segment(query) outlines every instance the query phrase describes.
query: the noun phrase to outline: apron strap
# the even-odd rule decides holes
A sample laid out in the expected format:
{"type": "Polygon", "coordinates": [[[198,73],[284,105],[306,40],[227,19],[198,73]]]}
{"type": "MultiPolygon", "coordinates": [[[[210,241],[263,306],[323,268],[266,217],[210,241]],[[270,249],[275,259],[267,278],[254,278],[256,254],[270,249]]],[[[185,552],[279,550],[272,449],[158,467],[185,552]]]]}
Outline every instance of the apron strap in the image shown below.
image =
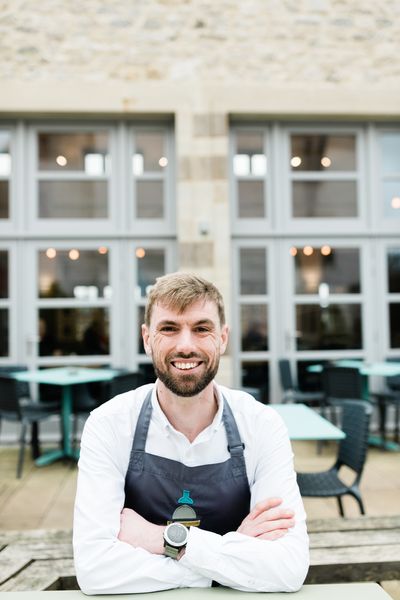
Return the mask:
{"type": "Polygon", "coordinates": [[[222,416],[228,440],[228,451],[230,452],[232,464],[232,471],[235,477],[240,477],[246,474],[246,467],[244,457],[244,444],[242,443],[237,425],[230,406],[225,397],[223,395],[224,407],[222,416]]]}
{"type": "Polygon", "coordinates": [[[150,390],[147,395],[142,405],[136,426],[130,457],[128,469],[131,469],[137,471],[143,471],[143,466],[144,454],[147,436],[151,418],[152,410],[151,400],[152,394],[152,390],[150,390]]]}

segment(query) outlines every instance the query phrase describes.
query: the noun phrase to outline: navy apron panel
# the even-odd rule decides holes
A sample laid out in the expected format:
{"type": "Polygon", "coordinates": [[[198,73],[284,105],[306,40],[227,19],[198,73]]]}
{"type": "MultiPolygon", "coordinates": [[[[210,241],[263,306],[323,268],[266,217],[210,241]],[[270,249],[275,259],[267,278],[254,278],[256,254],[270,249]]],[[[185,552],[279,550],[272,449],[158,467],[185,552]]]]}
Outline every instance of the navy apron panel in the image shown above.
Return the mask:
{"type": "Polygon", "coordinates": [[[188,467],[176,461],[144,452],[151,415],[151,393],[150,391],[143,404],[134,435],[130,460],[125,482],[125,507],[133,509],[149,521],[161,525],[172,519],[175,509],[182,504],[184,493],[188,494],[190,506],[194,510],[202,528],[222,535],[237,528],[249,512],[250,502],[250,493],[246,471],[242,444],[233,415],[228,403],[224,400],[223,418],[228,440],[228,448],[231,454],[230,458],[221,463],[188,467]]]}

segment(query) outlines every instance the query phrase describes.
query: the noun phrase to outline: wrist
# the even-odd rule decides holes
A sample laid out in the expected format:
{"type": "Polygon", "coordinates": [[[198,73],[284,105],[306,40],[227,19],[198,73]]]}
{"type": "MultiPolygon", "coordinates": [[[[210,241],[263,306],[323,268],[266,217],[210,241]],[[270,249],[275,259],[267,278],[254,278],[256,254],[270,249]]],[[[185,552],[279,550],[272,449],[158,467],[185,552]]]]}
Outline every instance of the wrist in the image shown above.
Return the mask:
{"type": "Polygon", "coordinates": [[[154,534],[154,538],[152,546],[153,546],[152,553],[155,554],[163,555],[164,553],[164,534],[165,526],[160,525],[162,526],[155,525],[154,534]]]}

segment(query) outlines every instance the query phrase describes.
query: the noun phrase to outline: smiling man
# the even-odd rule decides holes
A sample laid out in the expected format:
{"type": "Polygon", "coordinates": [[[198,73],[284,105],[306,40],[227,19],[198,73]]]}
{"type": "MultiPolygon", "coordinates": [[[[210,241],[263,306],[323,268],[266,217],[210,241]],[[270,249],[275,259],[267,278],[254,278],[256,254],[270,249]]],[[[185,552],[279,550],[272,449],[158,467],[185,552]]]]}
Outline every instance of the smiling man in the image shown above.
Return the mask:
{"type": "Polygon", "coordinates": [[[148,592],[181,587],[207,587],[218,584],[245,591],[295,591],[301,587],[307,572],[309,559],[304,510],[296,482],[290,444],[285,426],[276,411],[257,402],[248,394],[223,387],[215,383],[220,357],[227,347],[228,333],[221,294],[213,284],[193,274],[175,273],[158,279],[149,295],[142,332],[146,352],[152,359],[158,381],[116,397],[94,411],[87,421],[82,438],[74,522],[74,552],[77,577],[81,589],[88,594],[148,592]]]}

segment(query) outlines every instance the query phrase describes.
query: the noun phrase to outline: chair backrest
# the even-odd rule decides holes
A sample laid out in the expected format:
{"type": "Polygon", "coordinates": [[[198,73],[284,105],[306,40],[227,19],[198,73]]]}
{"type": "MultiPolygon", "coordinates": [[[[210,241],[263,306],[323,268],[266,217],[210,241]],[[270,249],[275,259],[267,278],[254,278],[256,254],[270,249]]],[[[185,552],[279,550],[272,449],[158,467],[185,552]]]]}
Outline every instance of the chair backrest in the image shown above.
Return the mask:
{"type": "MultiPolygon", "coordinates": [[[[8,376],[10,374],[17,372],[26,371],[28,366],[22,365],[11,364],[13,365],[6,365],[0,366],[0,375],[8,376]]],[[[30,392],[29,383],[27,382],[18,381],[17,383],[18,397],[30,398],[30,392]]]]}
{"type": "Polygon", "coordinates": [[[130,372],[117,375],[111,380],[110,385],[110,398],[115,396],[137,388],[143,384],[143,374],[139,372],[130,372]]]}
{"type": "Polygon", "coordinates": [[[372,407],[368,402],[356,399],[354,400],[345,400],[341,403],[342,411],[342,429],[347,436],[340,442],[338,456],[338,462],[349,467],[355,471],[359,478],[361,475],[367,455],[370,417],[372,412],[372,407]]]}
{"type": "Polygon", "coordinates": [[[326,365],[323,370],[321,379],[322,383],[322,388],[327,399],[362,399],[363,395],[363,380],[358,368],[344,367],[338,366],[326,365]]]}
{"type": "Polygon", "coordinates": [[[295,386],[294,385],[291,370],[290,363],[288,359],[279,359],[278,363],[280,376],[280,380],[282,388],[285,391],[293,390],[295,386]]]}
{"type": "Polygon", "coordinates": [[[17,380],[12,377],[4,375],[0,375],[0,412],[14,413],[17,418],[19,418],[21,413],[20,412],[19,397],[18,388],[18,384],[17,380]]]}
{"type": "MultiPolygon", "coordinates": [[[[386,378],[386,382],[389,389],[396,392],[400,390],[400,375],[395,375],[397,376],[391,376],[386,378]]],[[[400,362],[400,358],[387,358],[387,362],[400,362]]]]}

